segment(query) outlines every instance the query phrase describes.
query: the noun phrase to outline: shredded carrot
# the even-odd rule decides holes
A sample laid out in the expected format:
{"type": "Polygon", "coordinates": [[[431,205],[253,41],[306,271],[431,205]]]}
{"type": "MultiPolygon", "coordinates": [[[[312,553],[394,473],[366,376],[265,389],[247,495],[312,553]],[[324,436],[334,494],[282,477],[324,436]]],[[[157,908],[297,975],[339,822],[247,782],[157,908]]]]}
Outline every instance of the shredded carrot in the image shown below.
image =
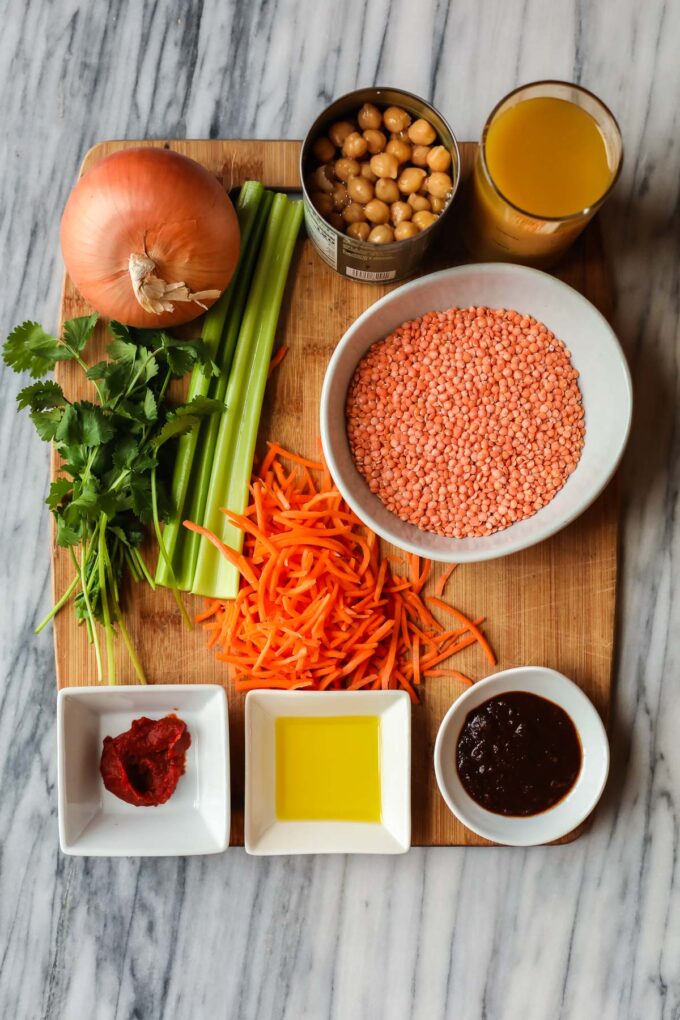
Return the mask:
{"type": "Polygon", "coordinates": [[[427,677],[452,677],[464,683],[469,686],[473,686],[473,682],[471,678],[457,670],[435,669],[426,671],[424,675],[427,677]]]}
{"type": "Polygon", "coordinates": [[[483,649],[490,664],[497,665],[497,660],[493,651],[484,635],[474,622],[469,619],[461,612],[437,597],[433,596],[426,596],[427,601],[448,612],[461,622],[474,636],[483,649]]]}
{"type": "Polygon", "coordinates": [[[268,371],[268,378],[270,377],[275,369],[283,360],[288,352],[288,347],[284,345],[281,345],[271,359],[268,371]]]}
{"type": "Polygon", "coordinates": [[[261,687],[277,689],[403,689],[415,702],[424,677],[450,676],[465,682],[472,682],[458,671],[437,668],[442,661],[478,642],[488,656],[494,656],[480,628],[484,618],[470,619],[438,598],[426,596],[425,600],[452,613],[462,626],[454,630],[445,629],[428,608],[420,592],[427,585],[432,563],[412,554],[407,556],[409,578],[392,572],[395,556],[381,556],[377,537],[360,523],[334,486],[326,464],[291,453],[275,443],[270,444],[251,485],[251,502],[242,515],[224,511],[232,524],[244,532],[243,553],[238,554],[201,526],[185,521],[186,527],[206,536],[242,574],[238,596],[234,601],[210,600],[196,619],[203,625],[218,660],[228,664],[237,690],[244,691],[261,687]]]}
{"type": "Polygon", "coordinates": [[[435,595],[442,596],[449,578],[453,571],[457,568],[458,564],[456,563],[451,563],[445,570],[435,584],[435,595]]]}

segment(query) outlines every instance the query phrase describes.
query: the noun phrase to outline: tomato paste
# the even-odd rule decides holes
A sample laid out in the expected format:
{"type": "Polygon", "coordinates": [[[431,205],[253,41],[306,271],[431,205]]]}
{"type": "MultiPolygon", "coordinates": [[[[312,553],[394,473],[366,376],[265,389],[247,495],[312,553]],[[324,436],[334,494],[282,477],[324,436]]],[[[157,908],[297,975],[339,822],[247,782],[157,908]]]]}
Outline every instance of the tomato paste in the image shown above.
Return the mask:
{"type": "Polygon", "coordinates": [[[144,717],[134,720],[129,730],[114,737],[105,737],[100,765],[100,770],[106,789],[124,801],[137,806],[156,806],[164,803],[171,797],[186,766],[186,753],[192,741],[185,722],[171,714],[159,720],[152,720],[144,717]]]}

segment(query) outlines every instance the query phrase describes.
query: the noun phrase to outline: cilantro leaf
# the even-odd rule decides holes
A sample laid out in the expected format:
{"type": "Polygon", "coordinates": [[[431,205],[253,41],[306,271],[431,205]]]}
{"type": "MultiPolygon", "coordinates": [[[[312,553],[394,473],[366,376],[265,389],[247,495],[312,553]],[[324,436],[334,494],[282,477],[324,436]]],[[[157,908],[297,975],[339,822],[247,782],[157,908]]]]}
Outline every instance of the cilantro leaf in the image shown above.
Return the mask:
{"type": "Polygon", "coordinates": [[[72,480],[65,478],[60,478],[53,481],[50,486],[48,495],[45,501],[46,505],[53,511],[57,509],[68,495],[72,492],[73,486],[72,480]]]}
{"type": "Polygon", "coordinates": [[[63,517],[57,515],[57,533],[56,540],[58,545],[63,547],[74,546],[78,545],[81,540],[81,535],[79,531],[67,525],[63,517]]]}
{"type": "Polygon", "coordinates": [[[99,516],[100,510],[100,496],[94,485],[91,484],[82,488],[78,495],[73,498],[63,511],[63,516],[67,525],[74,526],[84,519],[87,520],[94,520],[99,516]]]}
{"type": "Polygon", "coordinates": [[[157,402],[152,390],[147,389],[144,396],[143,407],[145,417],[151,422],[156,420],[158,416],[158,411],[157,402]]]}
{"type": "Polygon", "coordinates": [[[111,320],[108,325],[109,331],[115,338],[128,343],[131,339],[132,335],[129,327],[115,320],[111,320]]]}
{"type": "Polygon", "coordinates": [[[207,345],[202,340],[184,341],[178,340],[164,333],[161,337],[162,352],[167,365],[174,376],[183,376],[197,363],[205,366],[209,374],[219,374],[219,369],[211,359],[207,345]]]}
{"type": "Polygon", "coordinates": [[[40,439],[47,442],[53,441],[61,425],[65,412],[63,408],[58,407],[44,410],[31,410],[30,416],[40,439]]]}
{"type": "Polygon", "coordinates": [[[110,419],[101,408],[87,401],[81,401],[67,406],[55,437],[57,442],[67,447],[82,445],[89,447],[99,446],[113,438],[115,431],[110,419]]]}
{"type": "Polygon", "coordinates": [[[152,441],[153,448],[157,449],[166,442],[171,439],[190,431],[203,418],[214,413],[223,413],[226,406],[220,401],[202,396],[196,396],[192,401],[178,406],[168,414],[165,423],[152,441]]]}
{"type": "Polygon", "coordinates": [[[57,361],[69,360],[72,356],[64,347],[59,339],[47,333],[38,323],[27,321],[14,329],[5,342],[3,349],[3,358],[6,364],[16,372],[28,371],[35,378],[40,378],[53,370],[57,361]]]}
{"type": "Polygon", "coordinates": [[[139,521],[144,524],[148,524],[152,517],[152,506],[151,485],[150,476],[147,474],[134,474],[130,476],[129,487],[132,499],[132,509],[139,521]]]}
{"type": "Polygon", "coordinates": [[[139,452],[139,444],[136,436],[129,434],[121,434],[118,438],[115,445],[112,456],[113,465],[120,470],[131,468],[139,452]]]}
{"type": "Polygon", "coordinates": [[[91,337],[99,318],[98,313],[92,313],[91,315],[74,318],[63,323],[63,336],[66,343],[75,351],[80,354],[83,350],[91,337]]]}
{"type": "Polygon", "coordinates": [[[125,341],[121,339],[114,339],[107,347],[107,352],[111,359],[121,364],[132,365],[137,357],[138,347],[133,343],[125,341]]]}
{"type": "Polygon", "coordinates": [[[18,410],[29,407],[33,410],[42,410],[64,406],[67,402],[60,385],[51,380],[34,383],[21,390],[17,397],[18,410]]]}

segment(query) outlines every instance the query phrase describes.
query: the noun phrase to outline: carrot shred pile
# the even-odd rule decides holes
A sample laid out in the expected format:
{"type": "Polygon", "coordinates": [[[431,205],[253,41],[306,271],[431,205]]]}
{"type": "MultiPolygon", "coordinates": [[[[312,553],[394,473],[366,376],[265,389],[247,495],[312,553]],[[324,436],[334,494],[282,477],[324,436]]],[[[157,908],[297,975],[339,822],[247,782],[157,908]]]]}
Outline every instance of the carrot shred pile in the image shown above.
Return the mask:
{"type": "Polygon", "coordinates": [[[471,679],[457,671],[437,669],[438,665],[470,645],[479,644],[492,664],[496,661],[480,625],[440,599],[421,595],[431,569],[430,561],[408,554],[408,577],[392,571],[393,557],[381,557],[377,536],[365,528],[343,500],[324,463],[303,458],[269,442],[266,455],[251,482],[251,501],[243,515],[222,511],[244,534],[243,553],[233,551],[204,529],[186,520],[185,526],[206,536],[242,573],[238,596],[234,601],[211,600],[196,618],[209,634],[209,646],[215,648],[217,658],[230,666],[237,690],[260,688],[297,689],[404,689],[415,703],[424,677],[450,675],[469,685],[471,679]],[[447,630],[429,610],[426,601],[454,615],[457,627],[447,630]]]}

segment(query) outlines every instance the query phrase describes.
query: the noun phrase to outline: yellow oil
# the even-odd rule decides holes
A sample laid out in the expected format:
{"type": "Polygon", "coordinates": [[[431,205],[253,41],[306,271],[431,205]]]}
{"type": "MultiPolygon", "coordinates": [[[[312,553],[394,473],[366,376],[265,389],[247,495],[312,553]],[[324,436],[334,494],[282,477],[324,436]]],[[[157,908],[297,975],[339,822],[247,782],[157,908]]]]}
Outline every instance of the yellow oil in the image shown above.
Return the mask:
{"type": "Polygon", "coordinates": [[[612,178],[603,137],[593,117],[576,104],[557,98],[545,97],[524,100],[504,111],[492,123],[486,136],[485,153],[489,173],[497,188],[510,202],[536,217],[558,218],[576,214],[597,203],[607,190],[612,178]]]}
{"type": "Polygon", "coordinates": [[[380,723],[378,716],[339,716],[335,717],[280,717],[276,719],[276,814],[280,821],[320,820],[368,822],[381,822],[379,729],[380,723]]]}

